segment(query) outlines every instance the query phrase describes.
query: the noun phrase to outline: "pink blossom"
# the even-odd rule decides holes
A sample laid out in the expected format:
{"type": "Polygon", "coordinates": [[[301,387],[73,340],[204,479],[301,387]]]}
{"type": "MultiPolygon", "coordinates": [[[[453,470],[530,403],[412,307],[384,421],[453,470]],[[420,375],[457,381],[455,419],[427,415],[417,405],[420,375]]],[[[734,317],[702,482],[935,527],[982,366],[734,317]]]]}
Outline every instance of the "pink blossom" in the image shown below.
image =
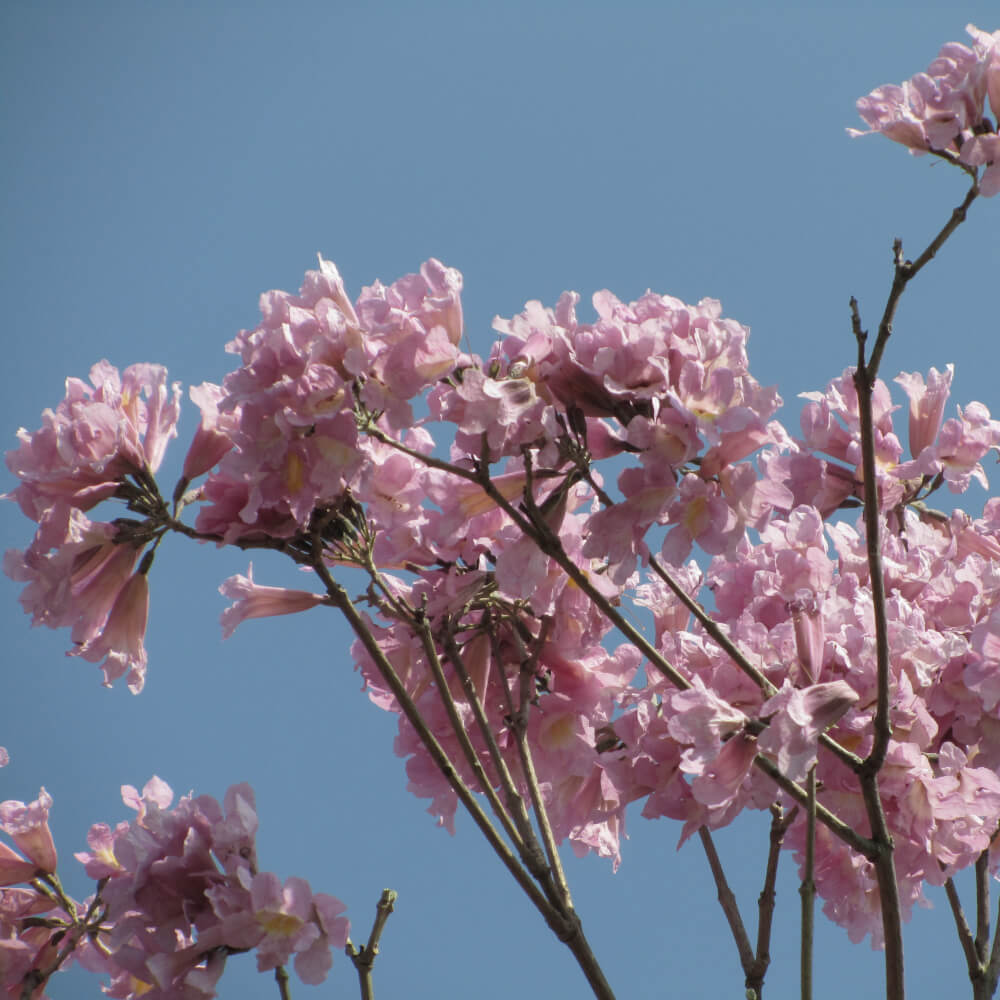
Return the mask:
{"type": "Polygon", "coordinates": [[[958,416],[943,423],[934,445],[924,449],[914,461],[899,466],[895,471],[896,476],[907,478],[920,475],[931,477],[940,473],[953,493],[964,492],[973,477],[986,488],[988,483],[980,461],[989,451],[1000,447],[1000,422],[993,420],[987,408],[980,403],[972,402],[963,409],[958,407],[958,416]]]}
{"type": "Polygon", "coordinates": [[[701,548],[709,554],[732,552],[744,532],[744,523],[724,497],[718,485],[704,480],[692,473],[685,476],[680,483],[677,496],[668,509],[669,523],[673,525],[668,533],[662,549],[664,557],[672,564],[682,563],[690,553],[693,542],[697,541],[701,548]]]}
{"type": "Polygon", "coordinates": [[[0,804],[0,828],[9,836],[32,864],[35,872],[55,873],[57,866],[57,854],[48,822],[48,814],[53,802],[43,787],[37,799],[29,804],[11,799],[0,804]]]}
{"type": "Polygon", "coordinates": [[[201,420],[184,461],[183,478],[187,483],[213,468],[233,446],[232,433],[238,423],[238,411],[221,413],[218,407],[224,396],[223,388],[207,382],[189,388],[190,398],[201,410],[201,420]]]}
{"type": "MultiPolygon", "coordinates": [[[[985,197],[990,197],[1000,192],[1000,134],[975,135],[963,143],[959,155],[960,161],[974,167],[987,166],[979,181],[979,193],[985,197]]],[[[996,74],[1000,77],[1000,71],[996,74]]]]}
{"type": "Polygon", "coordinates": [[[722,737],[739,731],[748,721],[747,716],[707,688],[700,676],[695,675],[691,689],[673,693],[668,697],[672,712],[668,725],[671,736],[680,743],[690,744],[698,749],[712,751],[719,747],[722,737]]]}
{"type": "Polygon", "coordinates": [[[247,577],[236,575],[227,579],[219,588],[221,593],[236,602],[223,612],[221,620],[224,638],[230,637],[238,625],[247,619],[296,613],[312,608],[325,601],[324,595],[298,590],[256,585],[252,577],[252,564],[249,565],[247,577]]]}
{"type": "Polygon", "coordinates": [[[110,687],[113,681],[126,674],[129,688],[136,695],[144,686],[147,658],[144,642],[149,606],[149,588],[147,575],[141,570],[132,575],[117,594],[101,632],[67,655],[78,655],[91,662],[100,662],[104,677],[104,685],[110,687]]]}
{"type": "Polygon", "coordinates": [[[6,454],[8,467],[22,482],[12,494],[26,515],[37,521],[56,500],[64,499],[84,511],[115,493],[124,477],[145,470],[157,471],[170,437],[175,436],[179,409],[180,386],[175,383],[168,398],[166,370],[160,366],[143,364],[130,366],[121,374],[105,360],[91,368],[91,387],[76,378],[66,380],[66,397],[55,410],[43,411],[43,427],[31,434],[23,428],[18,431],[21,447],[6,454]]]}
{"type": "Polygon", "coordinates": [[[977,57],[971,50],[957,43],[949,43],[942,47],[937,58],[925,73],[919,73],[900,86],[887,85],[879,88],[857,102],[858,111],[871,128],[866,132],[847,130],[853,136],[878,132],[917,151],[947,149],[963,130],[978,124],[982,115],[982,98],[977,94],[976,75],[977,57]]]}
{"type": "Polygon", "coordinates": [[[253,913],[265,935],[257,946],[257,965],[259,971],[265,971],[287,963],[292,954],[308,951],[320,936],[320,930],[312,920],[313,898],[308,882],[300,878],[289,877],[283,886],[277,876],[271,873],[260,873],[253,878],[251,889],[253,913]]]}
{"type": "Polygon", "coordinates": [[[934,442],[940,429],[945,404],[949,394],[954,371],[954,365],[948,365],[944,373],[938,372],[936,368],[931,368],[926,385],[920,373],[902,373],[893,380],[903,386],[910,399],[909,430],[910,455],[915,458],[934,442]]]}
{"type": "Polygon", "coordinates": [[[803,689],[796,688],[786,679],[782,689],[768,700],[760,709],[761,717],[770,717],[769,726],[757,741],[762,751],[773,755],[782,773],[793,780],[802,780],[816,759],[818,736],[845,714],[858,699],[858,694],[844,681],[815,684],[803,689]]]}
{"type": "Polygon", "coordinates": [[[72,625],[72,642],[79,644],[94,638],[102,629],[115,599],[134,568],[138,554],[133,546],[115,544],[115,525],[90,521],[82,512],[63,501],[59,501],[42,516],[32,545],[24,553],[9,549],[4,558],[4,572],[13,579],[27,583],[19,599],[25,611],[32,615],[34,624],[57,628],[72,625]]]}
{"type": "Polygon", "coordinates": [[[120,823],[113,831],[102,823],[92,828],[88,841],[93,853],[77,854],[91,876],[105,880],[103,896],[107,910],[100,942],[112,979],[111,995],[127,997],[134,993],[152,997],[212,997],[227,953],[257,948],[260,969],[271,969],[296,954],[296,969],[304,982],[321,983],[331,965],[330,947],[344,947],[349,929],[340,901],[324,894],[313,895],[304,880],[291,878],[282,886],[274,875],[256,875],[256,813],[252,788],[245,784],[232,786],[226,793],[224,809],[213,798],[184,796],[172,809],[173,791],[156,776],[141,789],[123,785],[123,800],[137,812],[132,823],[120,823]]]}

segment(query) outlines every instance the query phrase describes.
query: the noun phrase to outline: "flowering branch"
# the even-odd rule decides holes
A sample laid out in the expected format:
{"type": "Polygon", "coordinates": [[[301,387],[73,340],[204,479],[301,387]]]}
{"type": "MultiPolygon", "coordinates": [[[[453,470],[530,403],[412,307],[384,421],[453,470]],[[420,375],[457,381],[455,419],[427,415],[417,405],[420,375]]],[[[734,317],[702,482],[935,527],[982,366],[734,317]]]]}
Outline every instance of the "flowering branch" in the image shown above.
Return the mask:
{"type": "Polygon", "coordinates": [[[353,632],[361,642],[443,776],[486,838],[491,847],[555,933],[571,949],[598,1000],[613,1000],[614,995],[584,935],[579,918],[571,909],[556,909],[541,892],[501,838],[418,711],[396,672],[342,586],[333,579],[323,561],[318,548],[312,567],[326,588],[331,603],[342,612],[353,632]]]}

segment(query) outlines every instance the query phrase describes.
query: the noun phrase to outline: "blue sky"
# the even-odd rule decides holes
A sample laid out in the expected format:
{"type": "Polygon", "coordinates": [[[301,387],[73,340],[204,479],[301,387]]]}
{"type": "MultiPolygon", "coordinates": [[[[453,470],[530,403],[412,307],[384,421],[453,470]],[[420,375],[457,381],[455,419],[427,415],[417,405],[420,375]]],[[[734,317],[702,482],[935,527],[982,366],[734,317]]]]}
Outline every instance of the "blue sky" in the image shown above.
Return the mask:
{"type": "MultiPolygon", "coordinates": [[[[944,41],[963,40],[965,23],[997,29],[996,3],[749,5],[741,3],[418,3],[72,3],[7,1],[0,12],[0,180],[6,196],[0,262],[5,358],[0,426],[8,441],[60,398],[66,375],[85,376],[94,360],[163,362],[183,384],[220,380],[233,363],[222,347],[239,329],[256,325],[258,295],[269,287],[295,290],[319,251],[337,263],[353,295],[377,277],[389,282],[433,255],[464,271],[466,328],[475,350],[488,351],[493,316],[517,313],[526,300],[608,288],[628,300],[649,288],[693,302],[710,295],[752,330],[749,356],[758,381],[779,386],[794,431],[797,392],[820,388],[854,359],[847,303],[853,293],[872,327],[888,288],[891,238],[917,253],[965,194],[962,176],[878,138],[848,140],[856,97],[925,68],[944,41]]],[[[383,885],[401,893],[375,972],[381,997],[576,997],[586,994],[582,976],[462,818],[455,839],[432,826],[392,751],[393,721],[366,702],[348,656],[346,630],[326,612],[249,623],[221,642],[219,581],[246,568],[247,556],[177,541],[158,555],[152,578],[148,684],[142,696],[102,688],[94,666],[64,656],[68,635],[30,629],[11,580],[0,579],[0,612],[5,646],[0,738],[13,760],[0,774],[0,798],[32,799],[43,783],[55,799],[53,822],[70,889],[88,891],[73,859],[91,822],[126,819],[118,789],[158,774],[176,789],[221,796],[231,782],[251,781],[259,796],[261,864],[342,898],[363,938],[383,885]]],[[[568,863],[583,923],[620,998],[741,995],[742,976],[697,843],[675,852],[679,829],[633,815],[620,872],[594,857],[568,863]]],[[[953,403],[977,399],[996,408],[998,200],[975,205],[971,219],[904,299],[883,373],[956,363],[953,403]]],[[[943,897],[906,927],[911,997],[962,995],[967,981],[943,897]]],[[[824,923],[819,938],[816,997],[877,996],[881,958],[824,923]]],[[[766,996],[793,996],[797,987],[797,887],[786,857],[766,996]]],[[[724,861],[744,907],[755,906],[766,844],[763,825],[749,821],[719,836],[724,861]]],[[[220,997],[274,998],[277,988],[246,959],[231,961],[220,997]]],[[[293,987],[296,997],[354,996],[353,971],[342,957],[324,988],[293,987]]],[[[12,503],[0,506],[2,548],[26,546],[31,528],[12,503]]],[[[169,491],[197,417],[189,403],[162,479],[169,491]]],[[[258,582],[301,582],[279,561],[255,558],[258,582]]],[[[51,986],[54,999],[96,994],[96,984],[71,975],[51,986]]]]}

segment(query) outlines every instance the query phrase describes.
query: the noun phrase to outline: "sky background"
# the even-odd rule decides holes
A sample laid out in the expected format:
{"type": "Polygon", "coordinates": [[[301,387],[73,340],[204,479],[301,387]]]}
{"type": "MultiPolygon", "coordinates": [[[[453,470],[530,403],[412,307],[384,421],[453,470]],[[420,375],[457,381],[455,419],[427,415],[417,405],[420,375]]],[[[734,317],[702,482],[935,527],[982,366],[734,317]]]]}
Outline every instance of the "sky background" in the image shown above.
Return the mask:
{"type": "MultiPolygon", "coordinates": [[[[692,302],[709,295],[751,330],[751,369],[760,383],[778,385],[794,433],[799,391],[820,389],[855,359],[847,303],[856,294],[866,323],[874,328],[889,286],[892,237],[916,256],[966,192],[963,175],[876,137],[849,140],[858,96],[919,71],[971,21],[989,32],[1000,27],[997,2],[836,4],[472,2],[90,3],[3,0],[0,10],[3,367],[0,428],[8,443],[61,398],[66,375],[85,377],[95,360],[162,362],[183,385],[220,380],[235,362],[223,347],[241,328],[256,326],[258,294],[273,287],[295,291],[319,252],[336,262],[353,297],[376,277],[388,283],[434,256],[464,272],[466,329],[475,351],[488,352],[494,315],[512,316],[531,298],[553,305],[564,288],[636,298],[648,288],[692,302]]],[[[140,696],[101,687],[96,666],[64,656],[69,634],[30,628],[13,581],[0,578],[0,740],[13,760],[0,774],[0,798],[31,799],[47,787],[65,883],[81,898],[89,886],[74,858],[92,822],[129,819],[118,789],[158,774],[178,793],[223,795],[229,784],[248,780],[258,792],[260,865],[342,898],[363,942],[382,887],[400,892],[375,970],[379,998],[588,996],[585,980],[463,816],[452,839],[406,791],[402,762],[393,755],[394,720],[368,703],[349,659],[347,630],[328,612],[251,622],[221,642],[219,581],[247,568],[248,556],[175,539],[161,547],[152,573],[148,684],[140,696]]],[[[742,974],[698,843],[676,852],[677,825],[642,820],[634,811],[619,873],[595,857],[567,863],[588,937],[620,998],[742,996],[742,974]]],[[[905,296],[882,373],[957,364],[952,402],[996,404],[1000,198],[976,204],[968,222],[905,296]]],[[[910,997],[968,996],[963,960],[943,897],[906,927],[910,997]]],[[[878,996],[881,956],[820,921],[815,997],[878,996]]],[[[785,855],[766,997],[797,996],[798,897],[791,857],[785,855]]],[[[744,817],[717,842],[751,928],[766,848],[765,824],[744,817]]],[[[221,998],[276,998],[276,985],[245,957],[230,960],[221,998]]],[[[352,966],[340,955],[324,987],[293,986],[294,997],[357,997],[352,966]]],[[[27,546],[33,528],[12,503],[0,505],[2,548],[27,546]]],[[[179,436],[160,473],[169,494],[198,415],[187,402],[179,436]]],[[[257,582],[302,585],[302,579],[266,552],[253,558],[257,582]]],[[[74,972],[52,982],[53,1000],[99,995],[97,980],[74,972]]]]}

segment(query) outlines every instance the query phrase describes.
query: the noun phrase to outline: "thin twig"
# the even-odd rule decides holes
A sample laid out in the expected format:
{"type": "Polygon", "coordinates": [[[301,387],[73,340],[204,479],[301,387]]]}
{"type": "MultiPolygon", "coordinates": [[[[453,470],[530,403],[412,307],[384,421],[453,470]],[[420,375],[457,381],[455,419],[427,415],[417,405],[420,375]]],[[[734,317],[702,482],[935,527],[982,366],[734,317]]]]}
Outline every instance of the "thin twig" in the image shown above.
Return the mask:
{"type": "MultiPolygon", "coordinates": [[[[521,654],[521,663],[519,673],[520,695],[518,708],[512,719],[515,738],[517,744],[523,772],[553,879],[565,907],[572,908],[572,899],[535,770],[532,752],[527,737],[527,727],[529,704],[528,684],[534,679],[535,661],[526,654],[519,634],[515,628],[513,636],[521,654]]],[[[504,674],[505,686],[508,680],[504,674]]]]}
{"type": "Polygon", "coordinates": [[[290,1000],[291,996],[289,985],[289,975],[286,969],[282,964],[275,968],[275,979],[279,989],[279,995],[282,1000],[290,1000]]]}
{"type": "Polygon", "coordinates": [[[435,764],[483,834],[494,851],[558,935],[566,932],[559,915],[540,892],[528,874],[500,836],[438,741],[425,722],[398,675],[342,586],[333,579],[318,556],[313,567],[324,584],[334,607],[340,610],[354,633],[360,640],[393,694],[403,713],[414,728],[435,764]]]}
{"type": "Polygon", "coordinates": [[[952,912],[961,946],[965,955],[970,979],[974,981],[979,965],[979,959],[974,938],[966,918],[953,878],[948,878],[944,885],[946,895],[952,912]]]}
{"type": "Polygon", "coordinates": [[[581,922],[575,912],[561,912],[543,894],[514,854],[500,836],[415,706],[398,675],[342,586],[333,579],[318,553],[313,560],[313,568],[325,586],[332,605],[340,610],[354,633],[362,643],[440,772],[486,838],[490,846],[560,940],[569,947],[598,1000],[614,1000],[614,995],[583,932],[581,922]]]}
{"type": "Polygon", "coordinates": [[[985,963],[990,939],[990,893],[989,850],[981,852],[977,859],[975,867],[976,895],[977,910],[976,917],[976,934],[975,941],[977,957],[980,963],[985,963]]]}
{"type": "Polygon", "coordinates": [[[351,960],[358,974],[362,1000],[374,1000],[374,988],[372,978],[373,965],[379,953],[380,941],[386,922],[393,911],[398,895],[394,890],[384,888],[376,908],[376,914],[368,942],[359,951],[349,939],[346,945],[345,952],[351,960]]]}
{"type": "Polygon", "coordinates": [[[776,884],[780,854],[785,834],[798,813],[797,806],[785,812],[779,804],[771,806],[772,818],[769,834],[769,847],[764,884],[758,899],[758,930],[754,962],[746,984],[760,998],[765,975],[770,964],[770,944],[776,898],[776,884]]]}
{"type": "Polygon", "coordinates": [[[717,898],[729,925],[739,956],[742,969],[748,975],[755,958],[735,897],[728,883],[710,832],[707,827],[702,826],[697,830],[717,888],[717,898]]]}
{"type": "Polygon", "coordinates": [[[812,1000],[812,971],[814,924],[814,905],[816,890],[814,878],[815,864],[816,800],[816,767],[815,762],[809,770],[808,781],[809,802],[806,811],[806,847],[805,870],[799,892],[801,897],[801,949],[800,958],[801,1000],[812,1000]]]}
{"type": "Polygon", "coordinates": [[[419,615],[411,624],[421,641],[427,661],[435,680],[439,695],[464,756],[478,782],[483,793],[511,841],[521,854],[524,845],[523,837],[501,801],[492,783],[486,774],[478,755],[469,738],[444,674],[426,617],[419,615]]]}
{"type": "Polygon", "coordinates": [[[893,247],[894,265],[894,278],[879,326],[877,337],[867,367],[873,382],[877,375],[885,348],[892,331],[892,325],[899,300],[908,283],[937,253],[951,234],[965,219],[969,208],[979,193],[978,180],[974,180],[961,205],[954,209],[948,221],[918,258],[913,263],[903,258],[901,241],[896,240],[893,247]]]}
{"type": "Polygon", "coordinates": [[[997,927],[995,932],[990,956],[984,977],[984,995],[987,1000],[993,996],[1000,981],[1000,913],[998,913],[997,927]]]}
{"type": "MultiPolygon", "coordinates": [[[[531,824],[524,800],[514,781],[506,761],[498,745],[488,719],[481,699],[469,674],[451,628],[447,626],[441,638],[447,656],[461,683],[499,777],[510,813],[518,831],[517,844],[523,861],[532,875],[542,883],[547,893],[545,860],[531,824]]],[[[491,654],[497,659],[495,650],[491,648],[491,654]]],[[[557,899],[550,897],[551,901],[556,905],[557,899]]]]}
{"type": "Polygon", "coordinates": [[[873,396],[875,379],[865,360],[866,333],[862,328],[856,300],[852,297],[850,301],[852,327],[857,344],[858,363],[853,377],[858,399],[864,487],[864,516],[867,554],[875,631],[876,661],[876,708],[873,721],[873,745],[859,772],[859,782],[876,852],[873,861],[877,878],[885,944],[886,1000],[904,1000],[904,976],[901,913],[893,853],[893,845],[878,786],[878,775],[884,763],[892,733],[891,708],[891,679],[884,575],[881,558],[880,515],[873,423],[873,396]]]}

